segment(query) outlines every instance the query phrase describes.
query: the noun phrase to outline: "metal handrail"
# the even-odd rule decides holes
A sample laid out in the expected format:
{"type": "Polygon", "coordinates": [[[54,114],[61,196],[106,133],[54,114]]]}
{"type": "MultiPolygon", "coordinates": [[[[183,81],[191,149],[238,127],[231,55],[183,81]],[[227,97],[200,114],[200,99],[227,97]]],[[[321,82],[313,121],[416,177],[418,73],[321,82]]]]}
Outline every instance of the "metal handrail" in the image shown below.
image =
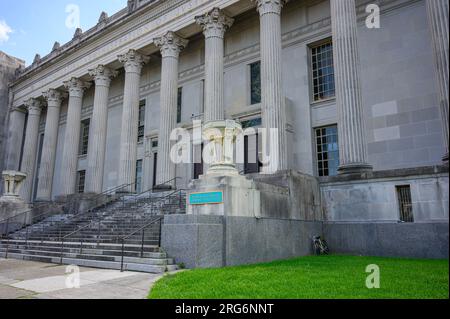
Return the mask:
{"type": "MultiPolygon", "coordinates": [[[[60,262],[62,265],[63,255],[64,241],[68,238],[79,232],[84,229],[88,228],[94,224],[99,223],[99,233],[100,231],[100,227],[101,221],[99,218],[98,220],[94,220],[85,225],[86,226],[81,227],[67,235],[63,237],[62,238],[60,233],[61,251],[60,262]]],[[[135,198],[142,195],[154,190],[156,190],[158,186],[166,185],[178,179],[180,179],[180,177],[176,177],[172,179],[161,184],[154,186],[152,189],[142,193],[135,195],[124,195],[121,197],[126,196],[135,196],[135,198]]],[[[120,188],[125,187],[135,184],[133,183],[129,184],[118,187],[120,188]]],[[[181,190],[177,190],[170,194],[169,193],[170,196],[174,194],[175,193],[183,191],[181,190]]],[[[97,237],[97,245],[99,244],[100,232],[97,237]]],[[[81,251],[82,253],[83,245],[83,241],[81,241],[81,251]]],[[[169,196],[164,196],[161,200],[166,198],[169,196]]],[[[77,215],[73,217],[77,217],[81,214],[77,214],[77,215]]],[[[89,213],[92,210],[88,210],[89,213]]]]}
{"type": "Polygon", "coordinates": [[[160,222],[160,232],[159,243],[159,247],[161,243],[161,226],[163,218],[163,216],[157,216],[149,223],[136,230],[130,234],[121,238],[122,243],[121,258],[121,272],[123,272],[124,261],[125,245],[125,240],[138,233],[142,231],[141,252],[141,258],[143,258],[144,252],[144,248],[145,230],[149,227],[153,225],[157,222],[160,222]]]}
{"type": "MultiPolygon", "coordinates": [[[[171,197],[175,194],[180,193],[184,191],[186,191],[186,189],[178,189],[180,190],[176,190],[170,193],[171,194],[166,194],[165,196],[159,197],[157,198],[158,202],[161,202],[166,199],[171,197]]],[[[145,205],[144,208],[149,206],[147,205],[145,205]]],[[[150,205],[153,205],[153,203],[150,203],[150,205]]],[[[180,196],[181,198],[181,195],[180,196]]]]}
{"type": "MultiPolygon", "coordinates": [[[[0,224],[8,223],[11,219],[15,218],[19,219],[22,216],[27,215],[37,208],[41,208],[46,206],[50,206],[55,203],[53,202],[49,203],[45,203],[39,207],[35,207],[32,209],[26,211],[17,215],[1,220],[0,219],[0,224]]],[[[132,183],[128,184],[124,184],[105,191],[99,194],[93,198],[88,201],[92,202],[93,200],[97,201],[97,199],[110,193],[122,188],[135,184],[136,183],[132,183]]],[[[32,217],[34,219],[50,214],[47,212],[40,214],[32,217]]],[[[86,210],[88,211],[87,212],[91,210],[96,208],[90,208],[86,210]]],[[[77,214],[78,217],[81,214],[77,214]]]]}

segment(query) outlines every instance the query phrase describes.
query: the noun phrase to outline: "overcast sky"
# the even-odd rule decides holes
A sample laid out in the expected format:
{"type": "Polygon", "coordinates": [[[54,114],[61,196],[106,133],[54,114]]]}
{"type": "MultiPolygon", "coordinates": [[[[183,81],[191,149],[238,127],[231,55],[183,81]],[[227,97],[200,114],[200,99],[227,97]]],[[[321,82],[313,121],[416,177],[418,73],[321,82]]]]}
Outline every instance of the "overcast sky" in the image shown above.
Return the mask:
{"type": "Polygon", "coordinates": [[[43,57],[50,52],[55,41],[64,44],[72,38],[79,20],[79,26],[84,30],[87,30],[96,24],[102,11],[106,11],[110,16],[126,6],[127,0],[7,0],[0,0],[0,50],[8,54],[25,60],[27,65],[31,64],[37,52],[43,57]],[[79,19],[77,17],[79,11],[79,19]]]}

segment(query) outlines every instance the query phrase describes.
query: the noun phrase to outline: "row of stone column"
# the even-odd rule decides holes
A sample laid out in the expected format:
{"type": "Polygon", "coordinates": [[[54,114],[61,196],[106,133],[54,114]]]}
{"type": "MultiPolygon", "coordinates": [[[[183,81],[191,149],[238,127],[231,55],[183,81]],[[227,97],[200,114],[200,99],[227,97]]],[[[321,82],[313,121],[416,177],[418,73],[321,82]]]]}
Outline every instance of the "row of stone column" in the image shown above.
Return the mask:
{"type": "MultiPolygon", "coordinates": [[[[86,192],[101,193],[103,186],[103,178],[106,143],[109,91],[111,80],[118,73],[100,64],[97,68],[89,71],[95,83],[95,92],[93,113],[89,138],[88,166],[86,180],[86,192]]],[[[137,122],[139,99],[139,88],[142,65],[149,59],[131,49],[127,54],[119,56],[119,60],[124,63],[126,75],[124,97],[123,125],[121,139],[121,157],[119,171],[119,181],[124,184],[133,184],[136,159],[137,129],[137,122]]],[[[76,185],[82,104],[85,90],[89,88],[91,84],[75,78],[63,83],[68,91],[68,110],[62,159],[61,189],[60,195],[70,195],[76,193],[76,185]]],[[[53,88],[44,93],[44,98],[47,103],[47,114],[37,188],[37,200],[46,201],[51,199],[61,104],[67,94],[53,88]]],[[[21,171],[28,175],[21,192],[22,198],[27,201],[31,201],[35,173],[39,126],[43,103],[38,99],[30,99],[25,104],[28,111],[28,119],[25,137],[23,157],[21,171]]]]}
{"type": "MultiPolygon", "coordinates": [[[[341,172],[346,173],[367,171],[372,169],[368,163],[361,90],[355,0],[331,0],[331,14],[336,84],[336,97],[339,123],[341,172]]],[[[281,9],[287,0],[254,0],[260,15],[261,33],[261,77],[263,126],[268,130],[275,129],[277,134],[266,134],[266,144],[272,146],[271,153],[277,156],[264,167],[265,174],[287,169],[286,119],[282,81],[281,9]]],[[[160,126],[157,183],[161,184],[174,180],[176,168],[170,158],[171,143],[170,136],[176,125],[179,55],[189,42],[172,32],[168,32],[161,37],[154,39],[155,44],[160,48],[162,57],[160,126]]],[[[234,21],[217,8],[209,12],[196,18],[196,22],[202,27],[205,38],[205,122],[223,120],[225,116],[224,107],[224,34],[234,21]]],[[[150,59],[132,49],[125,54],[118,57],[125,67],[125,77],[119,167],[119,185],[127,185],[129,192],[134,190],[137,146],[140,78],[143,65],[150,59]]],[[[106,143],[109,89],[112,78],[118,73],[101,65],[89,72],[95,83],[95,94],[89,146],[87,180],[87,192],[100,193],[102,188],[106,143]]],[[[65,85],[69,92],[69,107],[64,144],[62,169],[63,173],[62,194],[67,195],[75,193],[78,147],[83,93],[89,84],[73,77],[65,85]]],[[[436,69],[440,85],[440,100],[444,123],[444,134],[448,153],[448,28],[448,0],[427,1],[435,55],[436,69]]],[[[48,201],[51,197],[60,107],[65,94],[52,89],[44,93],[48,106],[37,198],[48,201]]],[[[34,176],[35,159],[37,150],[39,122],[42,106],[39,100],[31,99],[25,103],[29,114],[25,137],[22,170],[30,177],[34,176]]],[[[23,198],[30,201],[33,179],[27,178],[23,190],[23,198]]]]}

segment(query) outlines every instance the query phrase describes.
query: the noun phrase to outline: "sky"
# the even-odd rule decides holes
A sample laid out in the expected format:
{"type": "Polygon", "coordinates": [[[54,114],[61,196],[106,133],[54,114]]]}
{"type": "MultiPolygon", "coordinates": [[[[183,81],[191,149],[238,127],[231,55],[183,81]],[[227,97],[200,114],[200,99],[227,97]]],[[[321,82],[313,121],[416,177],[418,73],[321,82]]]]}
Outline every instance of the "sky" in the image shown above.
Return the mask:
{"type": "Polygon", "coordinates": [[[72,39],[75,30],[78,26],[85,30],[87,30],[96,24],[102,11],[105,11],[110,16],[126,6],[128,0],[0,0],[0,50],[8,54],[16,57],[25,60],[28,67],[32,62],[37,52],[43,57],[50,52],[56,40],[62,45],[72,39]]]}

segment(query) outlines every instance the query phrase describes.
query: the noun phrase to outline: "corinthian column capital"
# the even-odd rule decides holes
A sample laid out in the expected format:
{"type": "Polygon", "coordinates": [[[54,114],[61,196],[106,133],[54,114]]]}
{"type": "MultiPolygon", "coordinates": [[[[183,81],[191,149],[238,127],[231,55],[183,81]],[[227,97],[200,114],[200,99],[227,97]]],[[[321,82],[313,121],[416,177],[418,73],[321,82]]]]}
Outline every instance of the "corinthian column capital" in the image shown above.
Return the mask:
{"type": "Polygon", "coordinates": [[[276,14],[281,14],[282,6],[283,8],[284,4],[288,2],[290,0],[251,0],[255,2],[257,6],[257,10],[261,16],[265,14],[271,13],[276,14]]]}
{"type": "Polygon", "coordinates": [[[223,38],[226,30],[232,26],[235,20],[227,16],[218,8],[214,8],[209,12],[204,15],[195,18],[197,24],[199,24],[203,29],[204,34],[206,38],[211,37],[216,37],[223,38]]]}
{"type": "Polygon", "coordinates": [[[43,91],[43,95],[48,104],[48,106],[55,106],[59,107],[60,106],[63,99],[67,97],[67,94],[58,90],[54,89],[50,89],[44,92],[43,91]]]}
{"type": "Polygon", "coordinates": [[[30,98],[24,102],[25,107],[30,115],[40,115],[42,110],[42,103],[38,100],[34,98],[30,98]]]}
{"type": "Polygon", "coordinates": [[[170,31],[164,35],[160,37],[154,39],[155,45],[160,48],[163,59],[165,57],[171,57],[178,58],[179,54],[187,45],[189,41],[178,36],[174,32],[170,31]]]}
{"type": "Polygon", "coordinates": [[[130,49],[127,53],[118,56],[118,60],[122,63],[124,64],[125,71],[131,73],[140,73],[142,69],[142,68],[150,59],[150,57],[139,54],[136,50],[132,49],[130,49]]]}
{"type": "Polygon", "coordinates": [[[64,82],[64,86],[68,89],[70,98],[71,97],[83,97],[84,91],[90,87],[92,83],[82,81],[79,79],[74,77],[67,81],[64,82]]]}
{"type": "Polygon", "coordinates": [[[95,82],[96,86],[105,86],[109,87],[112,79],[118,75],[118,72],[102,65],[98,65],[96,68],[92,69],[89,70],[89,75],[93,77],[95,82]]]}

